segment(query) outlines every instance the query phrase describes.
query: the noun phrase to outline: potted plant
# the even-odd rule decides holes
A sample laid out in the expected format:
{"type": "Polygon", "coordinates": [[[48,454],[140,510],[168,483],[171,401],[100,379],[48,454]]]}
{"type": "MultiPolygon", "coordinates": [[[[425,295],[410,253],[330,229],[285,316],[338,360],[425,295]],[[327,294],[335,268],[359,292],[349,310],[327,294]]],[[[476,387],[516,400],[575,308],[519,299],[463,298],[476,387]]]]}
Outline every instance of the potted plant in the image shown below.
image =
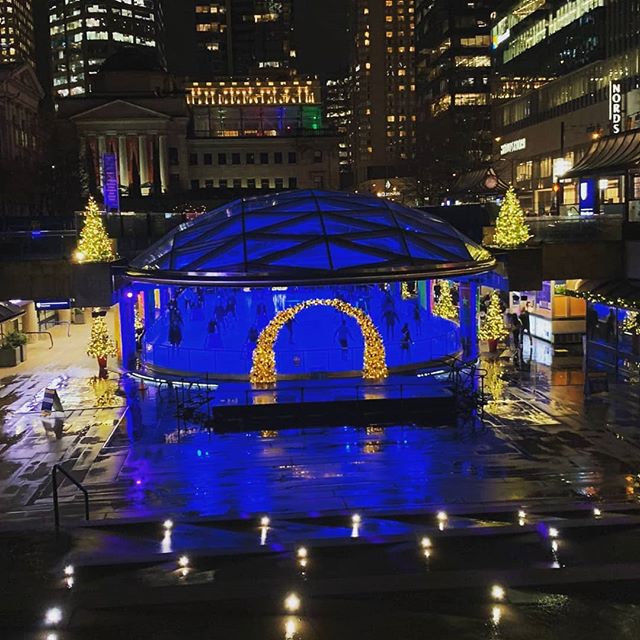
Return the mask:
{"type": "Polygon", "coordinates": [[[24,361],[21,350],[25,349],[26,337],[23,333],[15,331],[5,336],[0,347],[0,367],[12,367],[17,366],[17,364],[24,361]]]}
{"type": "Polygon", "coordinates": [[[26,360],[27,352],[27,335],[19,331],[15,331],[7,335],[7,341],[13,346],[19,348],[20,362],[24,362],[26,360]]]}

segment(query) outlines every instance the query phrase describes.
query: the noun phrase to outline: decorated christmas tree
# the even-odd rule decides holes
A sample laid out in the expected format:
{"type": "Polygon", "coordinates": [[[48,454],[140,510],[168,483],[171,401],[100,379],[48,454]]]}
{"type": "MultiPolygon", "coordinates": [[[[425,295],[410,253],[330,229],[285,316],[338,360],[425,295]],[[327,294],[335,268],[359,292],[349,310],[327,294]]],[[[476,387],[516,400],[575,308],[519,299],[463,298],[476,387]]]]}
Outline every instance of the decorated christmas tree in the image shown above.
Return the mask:
{"type": "Polygon", "coordinates": [[[107,233],[98,207],[94,199],[90,197],[84,212],[85,222],[81,232],[75,256],[78,262],[109,262],[115,259],[111,241],[107,233]]]}
{"type": "Polygon", "coordinates": [[[628,311],[622,323],[621,327],[623,332],[633,335],[640,335],[640,320],[639,315],[637,311],[628,311]]]}
{"type": "Polygon", "coordinates": [[[497,217],[494,240],[494,245],[501,248],[509,249],[518,247],[524,244],[531,236],[529,227],[526,223],[524,213],[514,189],[510,186],[504,199],[497,217]]]}
{"type": "Polygon", "coordinates": [[[439,280],[438,282],[440,287],[438,299],[434,302],[433,314],[448,320],[457,321],[458,319],[458,310],[453,301],[450,282],[447,280],[439,280]]]}
{"type": "Polygon", "coordinates": [[[107,378],[107,360],[109,356],[116,356],[117,352],[115,344],[109,335],[105,318],[104,316],[98,316],[93,319],[89,344],[87,351],[87,355],[97,359],[99,367],[99,378],[107,378]]]}
{"type": "Polygon", "coordinates": [[[494,290],[491,295],[488,309],[479,329],[478,335],[481,340],[496,341],[506,337],[508,332],[504,324],[503,315],[500,304],[498,292],[494,290]]]}

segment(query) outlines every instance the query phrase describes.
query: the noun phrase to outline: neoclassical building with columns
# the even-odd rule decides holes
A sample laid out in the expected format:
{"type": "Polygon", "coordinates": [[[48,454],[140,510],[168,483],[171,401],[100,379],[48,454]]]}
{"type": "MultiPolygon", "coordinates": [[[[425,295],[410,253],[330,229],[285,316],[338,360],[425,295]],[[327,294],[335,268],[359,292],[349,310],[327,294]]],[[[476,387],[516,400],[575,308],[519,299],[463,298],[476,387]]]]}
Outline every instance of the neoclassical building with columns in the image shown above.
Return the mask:
{"type": "Polygon", "coordinates": [[[107,60],[95,78],[91,94],[59,100],[58,117],[71,124],[79,139],[79,147],[91,191],[100,192],[103,182],[105,153],[115,156],[120,194],[136,197],[153,195],[220,192],[238,194],[298,188],[338,188],[338,138],[323,126],[319,82],[305,79],[281,81],[239,80],[181,86],[150,57],[124,51],[107,60]]]}

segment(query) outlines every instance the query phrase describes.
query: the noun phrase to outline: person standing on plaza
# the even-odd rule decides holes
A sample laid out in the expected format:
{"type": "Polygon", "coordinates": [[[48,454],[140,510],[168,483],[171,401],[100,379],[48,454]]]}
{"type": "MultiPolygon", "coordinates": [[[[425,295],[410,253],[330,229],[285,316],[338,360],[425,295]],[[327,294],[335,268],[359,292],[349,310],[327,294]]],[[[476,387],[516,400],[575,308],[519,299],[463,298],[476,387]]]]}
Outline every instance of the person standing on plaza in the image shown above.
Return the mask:
{"type": "Polygon", "coordinates": [[[515,351],[519,351],[521,344],[520,340],[522,329],[522,324],[517,314],[512,312],[511,317],[510,328],[512,339],[512,345],[515,351]]]}
{"type": "Polygon", "coordinates": [[[522,327],[522,334],[521,339],[526,333],[531,339],[530,326],[530,314],[528,308],[528,303],[522,310],[520,316],[520,320],[522,327]]]}

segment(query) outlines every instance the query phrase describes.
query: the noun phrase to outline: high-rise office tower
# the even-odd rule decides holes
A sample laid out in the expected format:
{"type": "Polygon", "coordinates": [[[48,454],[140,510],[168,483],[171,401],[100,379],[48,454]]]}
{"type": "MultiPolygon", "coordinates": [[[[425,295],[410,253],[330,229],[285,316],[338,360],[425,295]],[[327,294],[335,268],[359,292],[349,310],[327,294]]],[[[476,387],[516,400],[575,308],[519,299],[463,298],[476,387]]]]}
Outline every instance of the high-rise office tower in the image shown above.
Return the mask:
{"type": "Polygon", "coordinates": [[[0,0],[0,64],[10,62],[28,62],[35,68],[35,49],[32,7],[32,0],[0,0]]]}
{"type": "Polygon", "coordinates": [[[292,27],[293,0],[176,0],[165,0],[168,66],[170,71],[204,81],[226,76],[243,77],[274,77],[287,78],[295,68],[295,53],[292,43],[292,27]]]}
{"type": "Polygon", "coordinates": [[[355,0],[353,7],[353,54],[351,74],[353,115],[351,140],[356,183],[361,185],[372,180],[389,178],[404,175],[413,156],[415,144],[415,77],[414,54],[415,0],[355,0]]]}
{"type": "Polygon", "coordinates": [[[491,44],[491,13],[497,4],[497,0],[479,0],[473,3],[462,0],[417,0],[417,24],[416,33],[419,118],[418,127],[418,153],[426,196],[431,200],[441,198],[460,173],[488,164],[491,158],[492,146],[490,100],[490,83],[492,59],[491,44]]]}
{"type": "Polygon", "coordinates": [[[350,77],[333,80],[328,80],[325,85],[324,95],[323,99],[326,123],[334,130],[339,139],[338,148],[340,174],[351,174],[352,166],[352,151],[349,142],[349,129],[352,117],[350,90],[351,86],[350,77]]]}
{"type": "Polygon", "coordinates": [[[144,50],[154,50],[160,63],[164,65],[164,21],[160,0],[59,0],[49,0],[52,72],[54,95],[63,97],[83,94],[90,91],[92,78],[106,58],[124,47],[139,47],[144,50]]]}

